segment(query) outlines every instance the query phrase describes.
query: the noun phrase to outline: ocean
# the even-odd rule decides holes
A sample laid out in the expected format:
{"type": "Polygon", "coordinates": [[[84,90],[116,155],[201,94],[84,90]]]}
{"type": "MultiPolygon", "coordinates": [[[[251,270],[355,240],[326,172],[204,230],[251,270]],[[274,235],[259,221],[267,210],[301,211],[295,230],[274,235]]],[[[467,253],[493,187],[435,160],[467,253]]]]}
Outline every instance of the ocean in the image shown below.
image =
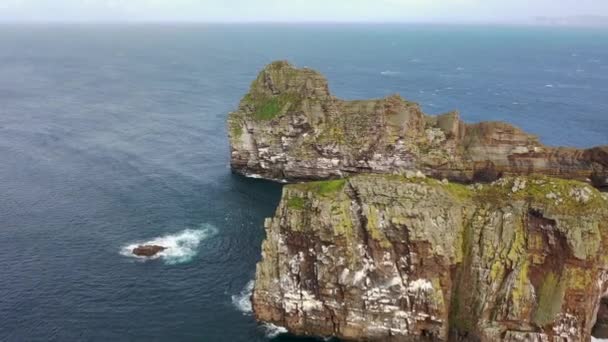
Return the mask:
{"type": "Polygon", "coordinates": [[[226,119],[264,64],[280,59],[319,70],[327,76],[334,95],[347,99],[382,97],[395,93],[420,104],[428,114],[459,109],[465,121],[506,120],[538,135],[545,144],[584,147],[608,143],[608,30],[518,27],[320,24],[316,25],[90,24],[1,24],[0,29],[0,291],[0,341],[293,341],[292,336],[276,335],[280,328],[255,324],[247,298],[264,236],[263,219],[272,215],[280,197],[281,185],[230,174],[226,119]],[[172,245],[171,251],[149,261],[131,257],[125,251],[134,244],[152,241],[172,245]]]}

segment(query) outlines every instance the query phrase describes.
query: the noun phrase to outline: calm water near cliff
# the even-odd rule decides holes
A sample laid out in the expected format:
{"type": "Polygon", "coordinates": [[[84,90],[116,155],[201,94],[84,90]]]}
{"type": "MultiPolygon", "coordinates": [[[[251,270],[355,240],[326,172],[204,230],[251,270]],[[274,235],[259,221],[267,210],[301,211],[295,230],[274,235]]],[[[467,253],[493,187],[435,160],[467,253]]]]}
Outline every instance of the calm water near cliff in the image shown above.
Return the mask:
{"type": "Polygon", "coordinates": [[[241,293],[253,277],[263,235],[262,219],[272,214],[280,196],[280,186],[230,175],[225,120],[259,70],[273,59],[287,59],[300,66],[311,66],[327,75],[334,94],[347,99],[380,97],[396,92],[419,103],[431,114],[459,108],[467,121],[507,120],[539,135],[544,143],[584,147],[608,143],[608,31],[494,27],[396,26],[148,25],[39,25],[0,25],[0,313],[0,341],[266,341],[269,328],[256,326],[241,293]],[[153,240],[174,245],[173,251],[156,260],[144,262],[125,255],[124,249],[134,243],[153,240]]]}

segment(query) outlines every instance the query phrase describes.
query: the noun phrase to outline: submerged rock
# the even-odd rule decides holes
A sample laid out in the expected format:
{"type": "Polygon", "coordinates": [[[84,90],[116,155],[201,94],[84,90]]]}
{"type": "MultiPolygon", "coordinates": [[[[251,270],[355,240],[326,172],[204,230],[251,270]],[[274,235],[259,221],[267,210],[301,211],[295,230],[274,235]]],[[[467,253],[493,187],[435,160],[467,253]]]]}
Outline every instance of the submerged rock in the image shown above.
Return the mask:
{"type": "Polygon", "coordinates": [[[442,341],[588,341],[599,310],[597,330],[604,333],[606,308],[600,304],[608,289],[608,198],[585,183],[546,177],[506,177],[485,186],[468,186],[424,178],[395,175],[360,175],[345,179],[289,185],[284,188],[282,199],[275,216],[265,222],[267,236],[262,249],[262,260],[258,263],[252,304],[257,319],[279,325],[298,335],[335,336],[348,340],[383,341],[435,340],[442,341]]]}
{"type": "Polygon", "coordinates": [[[286,62],[274,62],[266,67],[252,84],[249,92],[241,101],[238,110],[229,115],[229,132],[231,147],[231,166],[234,171],[246,175],[270,179],[291,181],[336,178],[364,172],[383,173],[402,173],[407,170],[420,171],[429,176],[464,182],[473,181],[491,182],[505,175],[543,174],[567,179],[588,180],[598,187],[608,186],[608,145],[585,150],[548,147],[541,144],[536,137],[508,124],[500,122],[463,123],[457,111],[436,116],[424,114],[419,105],[394,95],[381,99],[350,101],[341,100],[331,95],[326,79],[316,71],[307,68],[299,69],[286,62]]]}
{"type": "Polygon", "coordinates": [[[132,253],[137,256],[141,256],[150,257],[155,255],[167,249],[166,247],[155,245],[141,245],[133,249],[132,253]]]}

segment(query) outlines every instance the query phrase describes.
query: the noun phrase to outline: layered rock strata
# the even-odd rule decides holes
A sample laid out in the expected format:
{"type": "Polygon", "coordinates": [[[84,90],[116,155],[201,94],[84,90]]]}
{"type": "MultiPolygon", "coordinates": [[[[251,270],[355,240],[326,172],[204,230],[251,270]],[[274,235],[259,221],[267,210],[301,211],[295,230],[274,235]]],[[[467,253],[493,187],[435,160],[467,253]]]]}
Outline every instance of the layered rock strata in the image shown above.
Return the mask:
{"type": "Polygon", "coordinates": [[[598,187],[608,186],[608,145],[584,150],[569,148],[544,146],[537,138],[511,125],[502,122],[464,123],[457,112],[434,116],[424,114],[419,105],[394,95],[381,99],[354,101],[343,101],[331,95],[326,78],[314,70],[296,68],[286,62],[274,62],[266,67],[252,84],[249,92],[241,101],[238,110],[229,115],[229,132],[231,148],[231,166],[234,171],[246,175],[284,181],[315,180],[337,178],[360,173],[398,173],[408,170],[420,170],[428,176],[465,182],[476,181],[492,181],[502,176],[540,174],[591,182],[598,187]]]}
{"type": "Polygon", "coordinates": [[[491,184],[464,185],[429,179],[419,174],[408,177],[397,175],[360,175],[344,179],[288,185],[274,217],[265,222],[267,237],[263,244],[262,259],[257,266],[253,303],[254,313],[259,320],[281,325],[298,335],[335,336],[347,340],[376,341],[589,341],[601,300],[608,291],[608,196],[584,183],[540,176],[528,177],[505,177],[491,184]]]}

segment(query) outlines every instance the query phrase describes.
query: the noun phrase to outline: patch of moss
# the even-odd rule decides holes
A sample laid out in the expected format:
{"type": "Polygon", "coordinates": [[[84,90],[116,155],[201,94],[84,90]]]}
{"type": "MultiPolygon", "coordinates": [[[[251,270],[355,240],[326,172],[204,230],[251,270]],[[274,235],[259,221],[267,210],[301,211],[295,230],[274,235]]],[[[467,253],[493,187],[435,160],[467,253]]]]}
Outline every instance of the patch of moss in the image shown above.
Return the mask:
{"type": "Polygon", "coordinates": [[[272,119],[279,113],[281,109],[281,105],[279,100],[276,96],[272,98],[263,102],[257,107],[254,115],[256,119],[261,120],[268,120],[272,119]]]}
{"type": "Polygon", "coordinates": [[[593,276],[594,271],[577,267],[570,267],[566,269],[566,276],[568,280],[568,288],[576,290],[582,291],[586,290],[596,277],[593,276]]]}
{"type": "Polygon", "coordinates": [[[380,222],[378,214],[377,209],[373,207],[369,207],[366,211],[367,223],[367,229],[372,239],[378,242],[382,248],[391,248],[392,244],[391,243],[386,236],[380,229],[380,222]]]}
{"type": "Polygon", "coordinates": [[[434,301],[437,305],[439,310],[443,310],[443,308],[445,305],[445,299],[444,301],[443,291],[440,278],[432,278],[431,283],[432,281],[433,289],[433,295],[434,301]]]}
{"type": "Polygon", "coordinates": [[[504,268],[501,261],[499,260],[498,260],[492,264],[490,270],[490,279],[494,282],[495,282],[501,278],[502,278],[504,272],[504,268]]]}
{"type": "Polygon", "coordinates": [[[543,202],[548,205],[560,207],[560,212],[572,214],[578,214],[586,212],[593,212],[597,209],[602,207],[604,203],[598,191],[585,183],[577,181],[543,177],[533,177],[529,182],[530,184],[525,191],[520,197],[527,196],[539,202],[543,202]],[[571,191],[578,188],[586,188],[591,190],[591,194],[588,202],[578,202],[575,197],[571,195],[571,191]],[[556,194],[564,201],[556,205],[555,200],[546,198],[551,193],[556,194]]]}
{"type": "Polygon", "coordinates": [[[519,222],[516,226],[515,229],[513,241],[510,246],[509,250],[507,254],[507,259],[514,263],[516,263],[525,255],[526,251],[526,233],[523,226],[523,222],[519,222]]]}
{"type": "Polygon", "coordinates": [[[291,209],[300,210],[302,210],[306,208],[307,200],[301,197],[294,196],[294,197],[289,198],[287,201],[287,207],[291,209]]]}
{"type": "Polygon", "coordinates": [[[543,176],[529,176],[518,178],[525,181],[525,188],[513,192],[515,177],[503,179],[492,185],[484,186],[482,190],[478,191],[475,197],[479,202],[490,203],[497,205],[503,205],[515,200],[523,200],[553,208],[558,212],[565,214],[572,214],[581,215],[585,213],[593,213],[607,204],[601,197],[598,190],[592,188],[585,183],[579,181],[562,179],[543,176]],[[571,191],[577,188],[583,188],[585,187],[591,190],[591,194],[588,202],[579,202],[571,195],[571,191]]]}
{"type": "Polygon", "coordinates": [[[445,189],[456,199],[462,201],[470,199],[472,197],[472,193],[470,189],[466,186],[462,184],[454,183],[449,183],[442,185],[444,189],[445,189]]]}
{"type": "Polygon", "coordinates": [[[270,96],[263,94],[255,94],[251,93],[246,95],[244,101],[255,108],[253,115],[255,120],[266,121],[271,120],[285,112],[300,106],[302,101],[298,95],[294,93],[285,93],[275,96],[270,96]]]}
{"type": "Polygon", "coordinates": [[[435,179],[427,177],[413,177],[409,178],[403,174],[388,174],[384,175],[373,175],[370,177],[382,177],[387,180],[393,181],[397,181],[405,183],[434,185],[432,186],[440,187],[444,185],[441,182],[435,179]]]}
{"type": "Polygon", "coordinates": [[[230,133],[233,138],[237,138],[241,136],[243,132],[243,128],[241,124],[240,123],[235,121],[236,120],[231,120],[229,124],[230,133]]]}
{"type": "Polygon", "coordinates": [[[471,309],[472,304],[470,296],[471,292],[469,281],[471,277],[472,251],[472,245],[474,242],[474,229],[471,223],[464,223],[463,228],[457,238],[457,242],[461,248],[455,257],[458,264],[458,268],[455,282],[456,286],[452,296],[449,315],[450,329],[462,333],[470,332],[474,331],[476,319],[474,313],[471,309]]]}
{"type": "Polygon", "coordinates": [[[293,185],[301,190],[308,191],[321,195],[328,195],[339,191],[343,189],[343,188],[346,183],[346,179],[339,179],[335,180],[319,181],[314,182],[304,183],[293,185]]]}
{"type": "Polygon", "coordinates": [[[337,180],[326,181],[318,183],[318,185],[317,192],[321,194],[326,194],[342,190],[347,180],[341,179],[337,180]]]}
{"type": "Polygon", "coordinates": [[[472,246],[473,241],[474,237],[474,230],[470,222],[464,222],[462,228],[458,233],[456,240],[456,262],[460,264],[465,263],[460,267],[466,267],[471,262],[472,246]]]}
{"type": "Polygon", "coordinates": [[[352,240],[354,231],[353,227],[354,228],[351,216],[350,215],[350,201],[342,201],[337,205],[332,207],[331,215],[337,219],[337,223],[333,225],[335,234],[344,236],[348,240],[352,240]]]}
{"type": "Polygon", "coordinates": [[[560,311],[565,293],[565,284],[561,281],[560,276],[550,271],[545,277],[539,289],[537,289],[538,304],[533,318],[534,322],[542,326],[552,322],[560,311]]]}
{"type": "Polygon", "coordinates": [[[528,270],[529,272],[529,262],[526,260],[521,266],[511,293],[511,297],[513,302],[513,305],[518,308],[525,304],[524,300],[527,294],[527,290],[529,283],[528,270]]]}
{"type": "Polygon", "coordinates": [[[339,123],[333,123],[326,126],[328,127],[324,129],[317,139],[318,143],[332,143],[345,144],[345,134],[339,123]]]}

